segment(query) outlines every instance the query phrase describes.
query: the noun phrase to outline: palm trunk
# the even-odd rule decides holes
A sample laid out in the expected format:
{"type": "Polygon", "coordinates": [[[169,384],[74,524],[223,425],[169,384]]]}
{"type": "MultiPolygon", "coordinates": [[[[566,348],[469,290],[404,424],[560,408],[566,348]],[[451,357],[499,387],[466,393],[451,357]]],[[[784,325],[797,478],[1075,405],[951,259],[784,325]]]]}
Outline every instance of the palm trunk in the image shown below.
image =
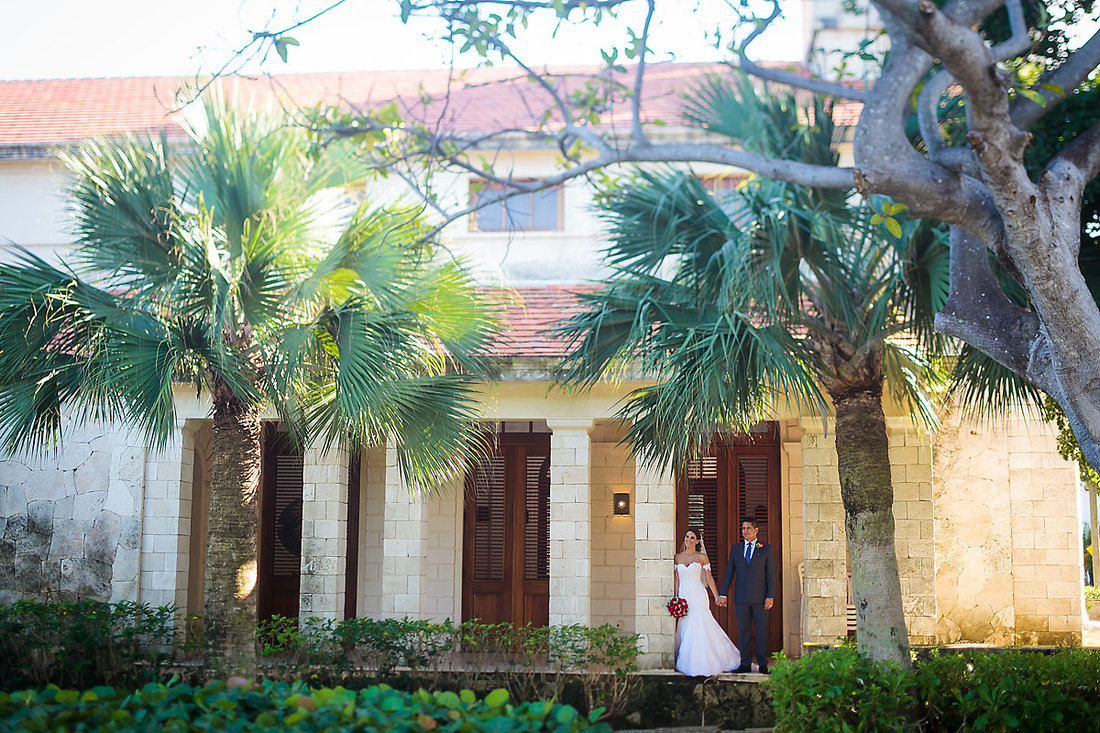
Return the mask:
{"type": "Polygon", "coordinates": [[[257,581],[259,510],[258,492],[261,462],[261,423],[257,406],[243,405],[222,383],[213,386],[213,438],[207,551],[205,575],[205,613],[206,663],[208,671],[220,674],[249,674],[254,672],[256,663],[257,581]]]}
{"type": "Polygon", "coordinates": [[[895,524],[892,511],[893,493],[887,429],[881,402],[881,380],[877,387],[866,386],[832,395],[836,412],[836,444],[841,492],[846,514],[846,530],[852,570],[852,582],[857,614],[857,638],[860,652],[877,661],[894,661],[906,668],[910,667],[909,643],[903,610],[898,566],[895,548],[895,524]]]}

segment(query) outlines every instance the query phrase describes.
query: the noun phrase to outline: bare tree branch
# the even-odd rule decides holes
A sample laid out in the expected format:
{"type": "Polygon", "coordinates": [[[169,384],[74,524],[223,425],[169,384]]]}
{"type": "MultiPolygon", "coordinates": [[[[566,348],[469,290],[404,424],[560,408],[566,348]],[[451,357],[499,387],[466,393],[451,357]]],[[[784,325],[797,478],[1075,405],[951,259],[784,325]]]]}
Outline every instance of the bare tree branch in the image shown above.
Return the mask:
{"type": "Polygon", "coordinates": [[[642,144],[647,143],[641,120],[641,109],[642,93],[648,48],[650,26],[655,12],[655,0],[647,0],[647,12],[641,37],[641,44],[638,62],[635,73],[634,92],[631,105],[632,109],[632,135],[635,141],[642,144]]]}
{"type": "Polygon", "coordinates": [[[731,68],[737,68],[760,79],[786,85],[792,88],[805,90],[816,94],[857,101],[865,101],[867,97],[867,90],[858,89],[839,83],[827,82],[819,78],[810,78],[794,73],[762,67],[751,61],[748,55],[748,47],[782,15],[780,0],[772,0],[772,11],[768,16],[755,22],[753,29],[737,50],[739,61],[737,66],[730,64],[731,68]]]}

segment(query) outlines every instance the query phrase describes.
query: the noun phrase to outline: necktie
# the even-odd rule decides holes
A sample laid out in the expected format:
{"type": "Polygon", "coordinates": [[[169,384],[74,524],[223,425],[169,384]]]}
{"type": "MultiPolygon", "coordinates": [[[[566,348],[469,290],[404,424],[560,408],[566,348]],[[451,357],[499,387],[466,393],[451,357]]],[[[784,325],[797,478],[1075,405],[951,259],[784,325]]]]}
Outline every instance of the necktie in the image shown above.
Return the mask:
{"type": "Polygon", "coordinates": [[[745,545],[745,554],[744,552],[746,562],[750,562],[752,553],[751,550],[753,544],[746,542],[745,545]]]}

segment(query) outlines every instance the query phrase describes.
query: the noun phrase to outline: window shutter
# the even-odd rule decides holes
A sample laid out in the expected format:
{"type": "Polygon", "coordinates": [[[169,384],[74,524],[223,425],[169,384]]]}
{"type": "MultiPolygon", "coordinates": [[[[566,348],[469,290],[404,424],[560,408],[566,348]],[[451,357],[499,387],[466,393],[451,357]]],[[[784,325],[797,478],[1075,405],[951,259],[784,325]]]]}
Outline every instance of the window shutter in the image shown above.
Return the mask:
{"type": "MultiPolygon", "coordinates": [[[[690,461],[687,470],[688,529],[702,531],[703,540],[709,552],[723,556],[724,550],[718,547],[718,458],[714,456],[704,456],[690,461]]],[[[678,551],[680,546],[678,537],[676,550],[678,551]]]]}
{"type": "Polygon", "coordinates": [[[525,580],[548,580],[549,576],[550,496],[549,455],[540,456],[528,454],[526,458],[525,483],[524,574],[525,580]]]}
{"type": "Polygon", "coordinates": [[[275,484],[275,538],[272,569],[273,578],[296,578],[300,575],[302,531],[303,489],[303,455],[280,451],[275,458],[276,479],[275,484]]]}
{"type": "Polygon", "coordinates": [[[474,577],[478,580],[502,580],[504,563],[505,473],[505,456],[490,456],[476,466],[474,478],[474,508],[475,516],[474,539],[474,577]]]}
{"type": "Polygon", "coordinates": [[[773,542],[768,531],[768,458],[764,456],[750,456],[738,456],[737,460],[738,472],[738,515],[741,521],[748,519],[754,520],[760,529],[760,541],[773,542]]]}

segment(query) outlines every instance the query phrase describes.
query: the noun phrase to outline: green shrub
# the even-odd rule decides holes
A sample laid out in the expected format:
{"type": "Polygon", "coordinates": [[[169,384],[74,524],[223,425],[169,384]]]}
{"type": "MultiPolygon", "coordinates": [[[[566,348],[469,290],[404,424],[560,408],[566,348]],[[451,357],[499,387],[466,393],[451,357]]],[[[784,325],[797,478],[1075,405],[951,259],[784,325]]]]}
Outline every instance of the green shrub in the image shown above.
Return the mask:
{"type": "Polygon", "coordinates": [[[162,664],[171,656],[175,610],[169,607],[154,608],[130,602],[111,604],[89,601],[66,603],[45,603],[29,599],[0,607],[0,668],[5,671],[0,677],[0,689],[8,690],[51,683],[69,687],[89,687],[102,684],[138,684],[157,679],[162,664]]]}
{"type": "Polygon", "coordinates": [[[908,672],[899,670],[896,665],[872,662],[848,647],[818,651],[798,661],[781,660],[775,667],[771,678],[777,731],[921,731],[935,733],[950,731],[1001,731],[1032,730],[1053,725],[1059,730],[1100,731],[1100,720],[1094,710],[1100,702],[1100,651],[1067,649],[1049,655],[1036,651],[976,651],[966,654],[935,652],[908,672]]]}
{"type": "Polygon", "coordinates": [[[1012,650],[1001,653],[978,653],[963,655],[935,653],[926,661],[917,666],[914,673],[929,730],[981,730],[998,731],[1031,729],[1052,725],[1068,730],[1100,730],[1100,720],[1094,711],[1100,702],[1100,652],[1079,649],[1060,651],[1050,655],[1029,651],[1012,650]]]}
{"type": "Polygon", "coordinates": [[[1090,605],[1093,603],[1100,602],[1100,587],[1086,585],[1084,588],[1084,595],[1085,599],[1090,605]]]}
{"type": "Polygon", "coordinates": [[[382,685],[355,692],[340,687],[311,690],[300,684],[265,682],[252,686],[231,688],[219,681],[200,688],[183,685],[150,684],[137,691],[99,687],[83,692],[55,688],[0,695],[0,729],[18,731],[101,730],[105,731],[218,730],[238,731],[265,728],[306,732],[367,730],[408,731],[444,730],[469,732],[550,731],[566,733],[581,731],[610,732],[606,724],[593,724],[573,708],[545,701],[512,705],[506,690],[496,690],[479,700],[471,691],[402,693],[382,685]]]}
{"type": "Polygon", "coordinates": [[[780,654],[769,681],[773,691],[773,705],[776,716],[776,731],[795,733],[848,733],[917,730],[913,722],[918,705],[914,696],[914,680],[910,674],[894,665],[872,662],[851,646],[815,652],[798,661],[790,661],[780,654]]]}

